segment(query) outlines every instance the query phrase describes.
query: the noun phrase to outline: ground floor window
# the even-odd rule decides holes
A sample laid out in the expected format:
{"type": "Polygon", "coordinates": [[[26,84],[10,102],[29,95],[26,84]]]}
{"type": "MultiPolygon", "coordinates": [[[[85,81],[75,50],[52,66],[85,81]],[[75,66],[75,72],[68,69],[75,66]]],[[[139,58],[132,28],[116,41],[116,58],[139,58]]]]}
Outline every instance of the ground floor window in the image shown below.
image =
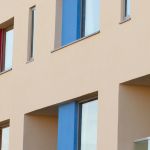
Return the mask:
{"type": "Polygon", "coordinates": [[[79,103],[79,150],[97,150],[97,128],[98,112],[98,100],[96,99],[91,101],[79,103]]]}
{"type": "Polygon", "coordinates": [[[9,126],[4,126],[6,127],[0,127],[0,150],[9,150],[9,126]]]}

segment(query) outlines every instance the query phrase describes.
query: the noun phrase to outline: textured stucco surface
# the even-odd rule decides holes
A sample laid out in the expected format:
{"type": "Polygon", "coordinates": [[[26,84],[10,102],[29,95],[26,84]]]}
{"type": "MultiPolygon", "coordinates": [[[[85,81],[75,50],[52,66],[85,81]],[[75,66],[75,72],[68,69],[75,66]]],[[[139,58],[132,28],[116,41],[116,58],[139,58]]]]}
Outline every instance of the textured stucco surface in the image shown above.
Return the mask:
{"type": "Polygon", "coordinates": [[[131,1],[131,20],[120,25],[119,24],[121,16],[121,1],[115,0],[101,0],[100,5],[100,33],[52,53],[49,52],[54,49],[55,31],[55,24],[56,0],[0,0],[0,25],[14,16],[14,38],[13,61],[12,70],[4,74],[0,75],[0,122],[6,120],[10,119],[10,150],[23,150],[24,118],[24,114],[45,107],[66,101],[93,92],[98,91],[99,106],[98,109],[98,150],[102,149],[105,150],[117,150],[118,144],[118,131],[119,93],[119,84],[123,82],[149,74],[150,74],[150,46],[149,42],[150,38],[150,21],[148,20],[150,12],[149,5],[150,5],[150,1],[146,0],[145,1],[137,0],[135,6],[135,1],[131,1]],[[30,63],[26,64],[27,59],[28,39],[29,8],[36,5],[35,39],[34,61],[30,63]]]}

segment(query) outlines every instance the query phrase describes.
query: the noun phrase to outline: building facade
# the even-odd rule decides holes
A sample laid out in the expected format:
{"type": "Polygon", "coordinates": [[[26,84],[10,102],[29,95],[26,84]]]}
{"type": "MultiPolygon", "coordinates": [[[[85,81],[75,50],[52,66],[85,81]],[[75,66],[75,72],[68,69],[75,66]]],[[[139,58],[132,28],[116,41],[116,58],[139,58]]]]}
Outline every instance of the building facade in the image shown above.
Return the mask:
{"type": "Polygon", "coordinates": [[[0,0],[0,96],[0,150],[104,150],[141,150],[150,150],[150,71],[150,38],[149,29],[150,23],[149,19],[150,11],[149,7],[150,3],[148,0],[143,1],[139,0],[119,0],[34,0],[0,0]]]}

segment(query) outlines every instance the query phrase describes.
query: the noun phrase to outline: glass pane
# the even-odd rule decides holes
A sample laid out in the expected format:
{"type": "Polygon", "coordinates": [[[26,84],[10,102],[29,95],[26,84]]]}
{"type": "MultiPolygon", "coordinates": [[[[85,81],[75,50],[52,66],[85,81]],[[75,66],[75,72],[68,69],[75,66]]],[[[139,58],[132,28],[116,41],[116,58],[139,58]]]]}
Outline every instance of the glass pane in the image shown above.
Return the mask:
{"type": "Polygon", "coordinates": [[[148,140],[146,140],[144,141],[137,142],[136,141],[134,150],[148,150],[148,140]]]}
{"type": "Polygon", "coordinates": [[[87,103],[82,104],[82,112],[81,129],[81,150],[97,150],[97,126],[98,104],[98,100],[94,100],[96,101],[92,101],[87,103]]]}
{"type": "Polygon", "coordinates": [[[85,36],[89,35],[95,32],[99,31],[99,18],[100,12],[99,14],[100,6],[100,0],[86,0],[85,5],[85,36]]]}
{"type": "Polygon", "coordinates": [[[126,16],[130,16],[130,0],[127,0],[126,12],[126,16]]]}
{"type": "Polygon", "coordinates": [[[1,150],[9,150],[9,127],[5,128],[3,128],[2,131],[2,145],[1,150]]]}
{"type": "Polygon", "coordinates": [[[13,50],[13,36],[14,30],[13,29],[6,32],[6,41],[5,56],[5,70],[8,70],[12,68],[12,64],[13,50]]]}
{"type": "Polygon", "coordinates": [[[32,11],[32,35],[31,39],[32,37],[31,42],[31,58],[35,57],[34,56],[34,40],[35,26],[35,10],[36,12],[35,7],[32,11]]]}

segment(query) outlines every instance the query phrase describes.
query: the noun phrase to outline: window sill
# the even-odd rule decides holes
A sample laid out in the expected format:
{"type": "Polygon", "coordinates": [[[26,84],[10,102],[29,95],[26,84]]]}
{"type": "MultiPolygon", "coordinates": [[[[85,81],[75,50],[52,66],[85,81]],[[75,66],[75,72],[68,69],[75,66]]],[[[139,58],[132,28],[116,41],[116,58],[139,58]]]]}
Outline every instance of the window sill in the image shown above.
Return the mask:
{"type": "Polygon", "coordinates": [[[12,70],[12,67],[11,69],[1,72],[0,71],[0,75],[12,70]]]}
{"type": "Polygon", "coordinates": [[[34,61],[33,57],[32,59],[26,62],[26,64],[30,63],[30,62],[34,61]]]}
{"type": "Polygon", "coordinates": [[[130,20],[132,19],[129,17],[127,18],[126,18],[122,21],[118,23],[121,24],[130,20]]]}
{"type": "Polygon", "coordinates": [[[100,31],[98,31],[94,33],[79,39],[75,41],[60,47],[51,51],[51,53],[52,53],[63,48],[78,42],[92,36],[96,34],[100,33],[100,31]]]}

